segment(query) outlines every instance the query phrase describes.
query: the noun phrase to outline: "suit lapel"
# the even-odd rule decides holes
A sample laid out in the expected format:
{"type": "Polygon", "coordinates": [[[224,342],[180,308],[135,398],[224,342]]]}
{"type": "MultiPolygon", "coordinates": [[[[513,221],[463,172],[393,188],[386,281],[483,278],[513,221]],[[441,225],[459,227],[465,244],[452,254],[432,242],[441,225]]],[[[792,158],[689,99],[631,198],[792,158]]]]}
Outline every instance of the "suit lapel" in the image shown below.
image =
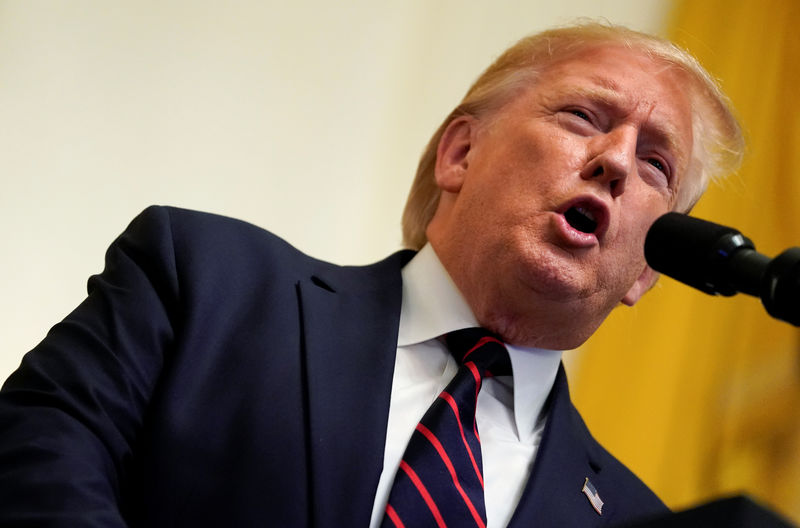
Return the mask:
{"type": "Polygon", "coordinates": [[[310,517],[314,526],[368,526],[376,488],[382,470],[386,428],[396,348],[402,288],[400,269],[410,254],[401,253],[368,268],[339,268],[298,283],[298,293],[301,305],[304,342],[304,373],[306,381],[306,429],[308,441],[310,517]]]}
{"type": "Polygon", "coordinates": [[[591,527],[605,525],[607,520],[613,517],[614,504],[607,500],[613,491],[602,477],[598,459],[592,449],[589,434],[570,400],[565,372],[561,365],[550,398],[548,419],[532,472],[509,527],[535,526],[544,528],[571,526],[591,527]],[[587,478],[603,501],[602,516],[595,510],[586,494],[582,490],[587,478]]]}

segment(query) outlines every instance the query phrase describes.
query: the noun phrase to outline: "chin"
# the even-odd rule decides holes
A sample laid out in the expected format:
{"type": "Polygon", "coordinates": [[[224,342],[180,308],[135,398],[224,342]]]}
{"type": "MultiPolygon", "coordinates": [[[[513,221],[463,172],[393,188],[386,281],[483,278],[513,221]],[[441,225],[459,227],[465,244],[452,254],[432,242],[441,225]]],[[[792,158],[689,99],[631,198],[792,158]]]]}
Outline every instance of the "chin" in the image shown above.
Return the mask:
{"type": "Polygon", "coordinates": [[[583,269],[582,265],[573,260],[565,261],[563,255],[541,254],[536,258],[524,263],[520,268],[520,280],[521,286],[529,290],[532,297],[548,301],[566,303],[589,297],[596,293],[597,287],[592,270],[583,269]]]}

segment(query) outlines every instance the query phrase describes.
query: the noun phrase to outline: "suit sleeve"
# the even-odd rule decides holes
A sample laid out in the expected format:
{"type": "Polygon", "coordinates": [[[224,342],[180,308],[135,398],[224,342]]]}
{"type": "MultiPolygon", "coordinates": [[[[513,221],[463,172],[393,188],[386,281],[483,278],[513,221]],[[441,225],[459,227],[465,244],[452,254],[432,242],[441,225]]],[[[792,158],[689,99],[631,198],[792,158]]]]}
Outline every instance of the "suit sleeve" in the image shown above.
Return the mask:
{"type": "Polygon", "coordinates": [[[142,213],[107,250],[104,272],[89,279],[87,299],[51,330],[43,341],[24,357],[20,367],[8,379],[0,392],[0,526],[35,526],[104,527],[125,526],[130,504],[126,503],[134,469],[134,451],[148,405],[179,326],[178,284],[168,209],[151,208],[142,213]]]}

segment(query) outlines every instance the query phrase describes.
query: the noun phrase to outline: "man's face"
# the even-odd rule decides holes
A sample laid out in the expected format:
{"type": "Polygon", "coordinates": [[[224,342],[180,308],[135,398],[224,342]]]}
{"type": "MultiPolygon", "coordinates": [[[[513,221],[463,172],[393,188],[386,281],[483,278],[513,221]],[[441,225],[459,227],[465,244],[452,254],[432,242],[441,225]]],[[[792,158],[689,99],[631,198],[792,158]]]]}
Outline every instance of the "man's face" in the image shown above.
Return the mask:
{"type": "Polygon", "coordinates": [[[688,170],[693,137],[687,82],[683,75],[664,63],[619,46],[593,47],[549,66],[535,82],[490,116],[477,120],[470,117],[456,119],[445,132],[437,155],[436,180],[443,192],[439,208],[427,231],[430,242],[480,321],[513,344],[571,349],[584,341],[620,301],[633,305],[657,278],[644,262],[643,247],[646,231],[655,219],[674,207],[680,185],[688,170]]]}

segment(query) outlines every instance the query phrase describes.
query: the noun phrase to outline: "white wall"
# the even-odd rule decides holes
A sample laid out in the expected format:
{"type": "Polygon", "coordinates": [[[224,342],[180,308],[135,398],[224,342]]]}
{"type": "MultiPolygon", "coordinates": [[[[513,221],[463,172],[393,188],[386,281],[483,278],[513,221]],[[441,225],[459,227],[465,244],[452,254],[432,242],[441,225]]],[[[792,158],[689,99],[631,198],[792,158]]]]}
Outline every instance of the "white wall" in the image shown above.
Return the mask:
{"type": "Polygon", "coordinates": [[[270,2],[255,0],[233,2],[141,0],[0,0],[0,349],[0,380],[17,367],[21,356],[84,297],[86,277],[102,270],[104,249],[138,211],[152,203],[171,204],[239,217],[270,229],[315,256],[343,263],[362,263],[378,259],[400,246],[399,218],[419,153],[436,127],[483,68],[507,46],[525,34],[581,16],[600,17],[657,33],[669,8],[669,0],[597,0],[527,1],[407,0],[384,2],[372,0],[270,2]]]}

